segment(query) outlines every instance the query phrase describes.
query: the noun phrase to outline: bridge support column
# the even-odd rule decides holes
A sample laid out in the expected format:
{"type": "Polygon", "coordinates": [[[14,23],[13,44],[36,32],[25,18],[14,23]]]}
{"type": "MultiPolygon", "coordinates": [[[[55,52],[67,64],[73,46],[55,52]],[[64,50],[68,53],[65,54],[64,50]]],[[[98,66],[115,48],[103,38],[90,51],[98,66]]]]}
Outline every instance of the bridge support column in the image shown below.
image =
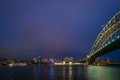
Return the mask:
{"type": "Polygon", "coordinates": [[[86,64],[89,65],[94,64],[95,60],[95,58],[94,58],[89,55],[87,55],[87,57],[86,64]]]}

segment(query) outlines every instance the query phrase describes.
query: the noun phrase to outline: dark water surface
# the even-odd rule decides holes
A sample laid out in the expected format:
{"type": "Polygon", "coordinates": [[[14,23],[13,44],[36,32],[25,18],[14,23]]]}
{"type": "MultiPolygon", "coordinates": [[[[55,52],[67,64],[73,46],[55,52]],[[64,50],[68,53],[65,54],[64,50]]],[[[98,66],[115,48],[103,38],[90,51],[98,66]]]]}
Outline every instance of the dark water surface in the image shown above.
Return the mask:
{"type": "Polygon", "coordinates": [[[37,66],[23,66],[25,67],[19,66],[10,67],[8,66],[1,66],[0,69],[0,80],[120,80],[120,66],[86,66],[76,65],[72,66],[68,65],[63,65],[59,66],[55,65],[41,65],[37,66]]]}

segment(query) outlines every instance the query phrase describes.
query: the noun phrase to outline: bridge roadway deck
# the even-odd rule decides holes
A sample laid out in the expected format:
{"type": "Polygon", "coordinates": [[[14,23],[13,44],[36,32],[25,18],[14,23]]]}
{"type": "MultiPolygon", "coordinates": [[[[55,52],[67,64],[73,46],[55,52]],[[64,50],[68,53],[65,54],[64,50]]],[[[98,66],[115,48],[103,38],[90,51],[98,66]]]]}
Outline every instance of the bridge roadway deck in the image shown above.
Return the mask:
{"type": "Polygon", "coordinates": [[[110,52],[116,50],[120,48],[120,38],[118,39],[113,42],[110,43],[112,44],[110,44],[99,51],[98,52],[91,56],[90,61],[91,63],[94,62],[97,57],[101,56],[110,52]]]}

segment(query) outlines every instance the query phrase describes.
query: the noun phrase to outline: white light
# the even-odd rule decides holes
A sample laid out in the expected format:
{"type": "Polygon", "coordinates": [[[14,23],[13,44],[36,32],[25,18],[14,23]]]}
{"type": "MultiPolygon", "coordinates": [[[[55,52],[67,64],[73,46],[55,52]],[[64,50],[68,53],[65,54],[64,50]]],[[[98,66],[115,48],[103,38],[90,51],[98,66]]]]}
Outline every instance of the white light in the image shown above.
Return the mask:
{"type": "Polygon", "coordinates": [[[63,64],[65,64],[65,61],[63,61],[63,64]]]}
{"type": "Polygon", "coordinates": [[[117,36],[117,38],[120,38],[120,36],[117,36]]]}
{"type": "Polygon", "coordinates": [[[104,45],[107,46],[107,44],[104,45]]]}
{"type": "Polygon", "coordinates": [[[72,63],[73,62],[69,62],[70,66],[72,63]]]}
{"type": "Polygon", "coordinates": [[[110,42],[107,43],[110,44],[110,42]]]}
{"type": "Polygon", "coordinates": [[[14,66],[12,65],[14,64],[9,64],[10,67],[14,66]]]}
{"type": "Polygon", "coordinates": [[[113,38],[112,41],[115,41],[113,38]]]}

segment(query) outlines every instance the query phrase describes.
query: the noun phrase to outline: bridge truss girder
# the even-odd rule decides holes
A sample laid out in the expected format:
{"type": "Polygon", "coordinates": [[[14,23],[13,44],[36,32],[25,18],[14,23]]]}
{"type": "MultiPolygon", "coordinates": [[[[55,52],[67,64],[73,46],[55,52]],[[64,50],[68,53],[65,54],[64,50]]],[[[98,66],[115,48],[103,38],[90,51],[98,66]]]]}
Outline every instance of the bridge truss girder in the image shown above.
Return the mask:
{"type": "Polygon", "coordinates": [[[116,41],[119,40],[120,36],[120,10],[115,16],[113,16],[111,20],[107,23],[103,29],[99,34],[92,47],[91,51],[89,55],[89,58],[87,58],[89,62],[88,63],[93,61],[98,57],[104,54],[105,53],[110,52],[108,51],[104,51],[105,47],[106,48],[105,44],[108,42],[109,46],[108,47],[111,45],[114,46],[112,45],[116,39],[116,41]],[[109,41],[109,40],[111,40],[111,44],[109,41]],[[113,40],[112,37],[115,37],[113,40]],[[117,34],[118,32],[119,34],[117,34]]]}

